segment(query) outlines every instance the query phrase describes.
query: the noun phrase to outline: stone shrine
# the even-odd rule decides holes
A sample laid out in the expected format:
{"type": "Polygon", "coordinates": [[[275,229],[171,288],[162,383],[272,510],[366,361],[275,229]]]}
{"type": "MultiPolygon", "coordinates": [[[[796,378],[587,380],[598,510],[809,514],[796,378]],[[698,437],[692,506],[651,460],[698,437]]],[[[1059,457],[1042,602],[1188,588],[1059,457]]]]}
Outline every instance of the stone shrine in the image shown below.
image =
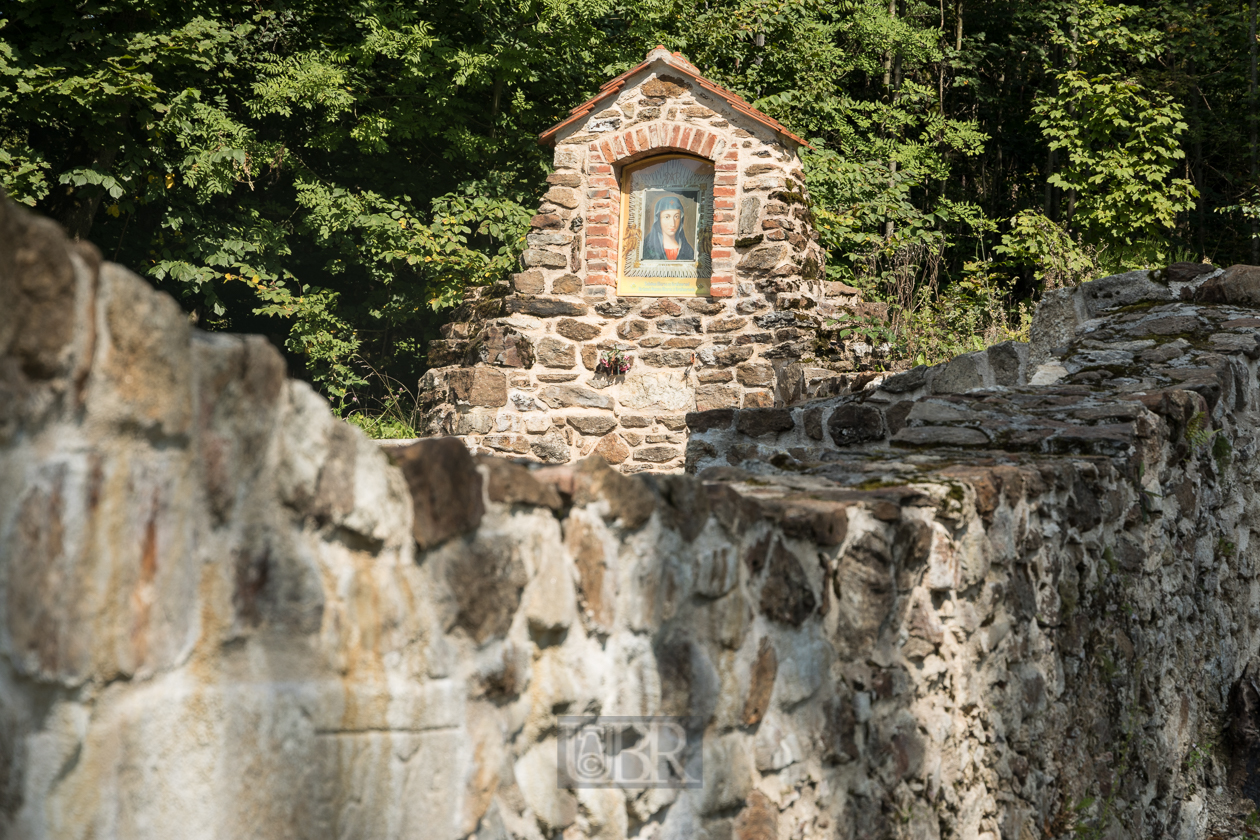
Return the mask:
{"type": "Polygon", "coordinates": [[[430,343],[430,369],[421,384],[425,435],[459,435],[475,454],[495,452],[560,464],[595,452],[625,472],[682,468],[688,411],[781,406],[802,395],[802,360],[813,355],[815,321],[802,317],[823,298],[822,260],[797,151],[806,142],[736,95],[709,82],[682,56],[657,46],[641,64],[603,85],[598,94],[539,137],[555,147],[554,170],[522,255],[524,269],[505,284],[470,289],[442,339],[430,343]]]}

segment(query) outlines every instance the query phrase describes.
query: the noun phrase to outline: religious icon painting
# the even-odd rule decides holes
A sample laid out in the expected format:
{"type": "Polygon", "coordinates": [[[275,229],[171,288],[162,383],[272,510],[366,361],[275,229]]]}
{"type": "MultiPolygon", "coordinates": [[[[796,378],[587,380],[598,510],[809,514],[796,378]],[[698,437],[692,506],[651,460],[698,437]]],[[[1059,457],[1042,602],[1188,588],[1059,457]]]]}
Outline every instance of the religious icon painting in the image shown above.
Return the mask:
{"type": "Polygon", "coordinates": [[[708,295],[712,270],[711,256],[714,168],[710,162],[680,155],[659,156],[627,167],[622,176],[621,248],[619,253],[617,294],[624,296],[703,296],[708,295]]]}

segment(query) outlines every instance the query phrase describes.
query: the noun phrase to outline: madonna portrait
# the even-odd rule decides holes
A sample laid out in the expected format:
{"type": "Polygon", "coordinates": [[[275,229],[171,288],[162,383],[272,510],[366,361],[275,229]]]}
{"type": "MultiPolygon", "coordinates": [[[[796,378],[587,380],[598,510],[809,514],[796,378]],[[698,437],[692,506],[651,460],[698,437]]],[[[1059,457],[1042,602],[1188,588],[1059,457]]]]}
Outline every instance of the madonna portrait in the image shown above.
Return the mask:
{"type": "Polygon", "coordinates": [[[694,250],[687,238],[684,223],[686,221],[685,210],[678,196],[668,195],[657,200],[654,205],[652,227],[644,241],[643,252],[643,260],[694,260],[694,250]]]}
{"type": "Polygon", "coordinates": [[[713,167],[710,162],[679,155],[665,155],[631,166],[623,173],[621,246],[618,262],[618,294],[629,296],[691,296],[708,294],[711,266],[710,254],[713,211],[713,167]]]}

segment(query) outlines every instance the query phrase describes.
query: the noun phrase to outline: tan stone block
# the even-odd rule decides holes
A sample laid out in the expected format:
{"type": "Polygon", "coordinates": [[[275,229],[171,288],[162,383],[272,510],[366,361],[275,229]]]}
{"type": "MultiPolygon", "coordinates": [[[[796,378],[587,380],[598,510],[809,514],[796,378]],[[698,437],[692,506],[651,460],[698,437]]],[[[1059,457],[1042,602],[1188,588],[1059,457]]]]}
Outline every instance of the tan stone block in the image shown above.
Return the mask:
{"type": "Polygon", "coordinates": [[[561,207],[569,209],[574,209],[578,207],[580,202],[580,195],[578,190],[572,188],[556,186],[548,190],[544,196],[544,200],[549,201],[561,207]]]}
{"type": "Polygon", "coordinates": [[[642,309],[639,314],[645,318],[654,318],[663,315],[678,316],[682,314],[682,307],[675,301],[668,298],[664,298],[658,300],[642,309]]]}
{"type": "Polygon", "coordinates": [[[537,416],[528,416],[525,420],[525,429],[528,434],[542,434],[547,432],[553,426],[550,418],[545,415],[539,415],[537,416]]]}
{"type": "Polygon", "coordinates": [[[769,408],[774,406],[774,397],[772,392],[759,390],[757,391],[749,391],[744,394],[743,403],[743,408],[769,408]]]}
{"type": "Polygon", "coordinates": [[[696,388],[696,411],[701,412],[721,408],[738,408],[740,404],[740,390],[737,386],[706,384],[696,388]]]}
{"type": "Polygon", "coordinates": [[[496,450],[522,454],[530,452],[530,442],[528,437],[519,434],[506,433],[486,435],[482,442],[487,446],[496,450]]]}
{"type": "Polygon", "coordinates": [[[705,325],[705,331],[711,333],[720,332],[722,333],[735,331],[745,326],[748,322],[748,318],[733,317],[722,317],[710,319],[705,325]]]}
{"type": "Polygon", "coordinates": [[[707,384],[729,382],[733,379],[733,373],[728,369],[713,369],[711,370],[700,370],[696,372],[697,379],[700,383],[707,384]]]}
{"type": "Polygon", "coordinates": [[[507,376],[502,372],[490,368],[480,367],[457,369],[450,373],[448,381],[456,400],[476,406],[497,407],[506,405],[508,397],[507,388],[507,376]]]}
{"type": "Polygon", "coordinates": [[[536,359],[538,363],[546,367],[555,368],[573,368],[576,363],[576,346],[551,337],[547,337],[539,341],[536,348],[536,359]]]}
{"type": "Polygon", "coordinates": [[[630,455],[631,449],[621,437],[613,431],[601,438],[593,451],[610,464],[614,465],[623,463],[630,455]]]}
{"type": "Polygon", "coordinates": [[[757,657],[750,674],[749,693],[746,698],[741,720],[746,726],[754,726],[760,722],[768,709],[777,672],[778,662],[776,652],[769,637],[763,637],[760,642],[757,657]]]}
{"type": "Polygon", "coordinates": [[[736,375],[740,383],[746,386],[763,387],[772,385],[775,381],[775,371],[771,364],[762,360],[755,360],[739,364],[736,368],[736,375]]]}
{"type": "Polygon", "coordinates": [[[569,260],[566,255],[552,250],[537,248],[530,248],[522,253],[521,259],[525,266],[551,268],[567,268],[569,260]]]}
{"type": "Polygon", "coordinates": [[[556,333],[575,341],[588,341],[600,335],[602,328],[597,325],[566,318],[556,322],[556,333]]]}
{"type": "MultiPolygon", "coordinates": [[[[591,621],[604,630],[611,629],[614,620],[616,595],[615,576],[608,572],[603,536],[598,526],[579,516],[570,516],[565,526],[565,543],[578,571],[579,598],[591,621]]],[[[621,460],[629,455],[630,449],[626,448],[621,460]]]]}
{"type": "Polygon", "coordinates": [[[617,334],[621,339],[632,340],[637,339],[645,335],[651,329],[651,325],[647,321],[639,320],[627,320],[618,325],[617,330],[617,334]]]}
{"type": "Polygon", "coordinates": [[[582,288],[582,283],[580,278],[572,274],[565,274],[560,277],[555,279],[552,284],[552,294],[577,294],[581,292],[582,288]]]}
{"type": "Polygon", "coordinates": [[[515,291],[522,294],[539,294],[544,291],[545,283],[542,272],[535,269],[512,275],[512,286],[515,291]]]}

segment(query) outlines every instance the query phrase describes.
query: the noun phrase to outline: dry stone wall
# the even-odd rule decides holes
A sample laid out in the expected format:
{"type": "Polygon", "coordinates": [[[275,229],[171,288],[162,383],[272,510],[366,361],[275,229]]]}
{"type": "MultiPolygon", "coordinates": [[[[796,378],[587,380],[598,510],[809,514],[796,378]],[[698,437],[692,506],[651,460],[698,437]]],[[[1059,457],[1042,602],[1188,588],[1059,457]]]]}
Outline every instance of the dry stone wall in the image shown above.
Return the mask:
{"type": "MultiPolygon", "coordinates": [[[[1254,787],[1257,634],[1256,431],[1260,269],[1236,269],[1198,284],[1194,303],[1112,279],[1113,309],[1091,297],[1099,287],[1065,294],[1039,322],[1053,341],[1031,376],[1048,384],[993,386],[996,353],[972,365],[984,387],[959,393],[937,389],[943,369],[930,370],[903,429],[933,429],[917,440],[792,450],[799,414],[738,413],[695,437],[740,455],[694,475],[626,476],[597,458],[551,467],[470,455],[459,440],[424,441],[389,460],[302,384],[286,379],[279,355],[260,339],[198,333],[168,297],[6,202],[0,208],[0,799],[0,835],[9,838],[329,837],[528,840],[819,840],[835,838],[1034,838],[1070,836],[1203,838],[1241,831],[1239,790],[1254,787]],[[684,715],[702,723],[703,786],[684,790],[567,789],[556,784],[559,715],[684,715]]],[[[864,402],[848,397],[820,404],[828,431],[834,411],[864,402]]]]}

